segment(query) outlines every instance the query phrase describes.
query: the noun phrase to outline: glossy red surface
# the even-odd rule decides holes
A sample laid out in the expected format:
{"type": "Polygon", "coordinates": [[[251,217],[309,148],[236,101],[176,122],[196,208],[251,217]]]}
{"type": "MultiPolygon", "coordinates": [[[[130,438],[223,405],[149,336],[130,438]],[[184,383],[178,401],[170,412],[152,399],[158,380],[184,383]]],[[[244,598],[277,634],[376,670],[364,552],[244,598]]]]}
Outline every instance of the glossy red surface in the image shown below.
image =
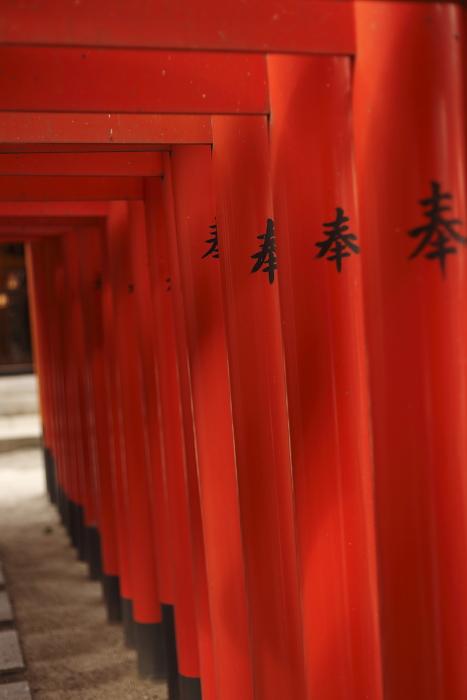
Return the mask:
{"type": "Polygon", "coordinates": [[[41,47],[4,47],[0,47],[0,110],[10,112],[103,112],[107,117],[109,113],[150,113],[209,114],[214,111],[221,113],[255,113],[264,114],[268,112],[267,74],[265,57],[259,54],[215,54],[211,52],[174,52],[130,50],[121,51],[96,49],[41,47]]]}
{"type": "Polygon", "coordinates": [[[30,201],[67,201],[118,200],[143,199],[143,179],[132,177],[44,177],[0,177],[0,201],[5,202],[30,201]]]}
{"type": "MultiPolygon", "coordinates": [[[[175,612],[175,624],[179,669],[182,675],[195,678],[200,678],[200,663],[197,621],[194,562],[194,551],[192,538],[185,466],[185,457],[190,447],[189,443],[190,435],[185,436],[183,429],[176,337],[176,324],[172,296],[173,286],[176,282],[168,244],[168,226],[173,236],[173,212],[167,199],[171,195],[158,179],[146,180],[146,210],[151,287],[156,331],[155,335],[166,466],[166,481],[169,510],[169,531],[172,561],[172,575],[175,612]]],[[[163,161],[164,173],[167,165],[163,161]]]]}
{"type": "Polygon", "coordinates": [[[95,426],[92,417],[92,408],[88,391],[89,375],[88,377],[89,366],[85,355],[84,328],[79,286],[79,273],[77,239],[75,231],[70,231],[60,236],[65,273],[65,295],[61,301],[64,305],[65,339],[69,368],[66,373],[67,389],[70,393],[70,414],[73,418],[74,440],[79,502],[83,507],[84,522],[86,526],[97,526],[97,486],[95,475],[97,464],[97,456],[95,452],[95,426]]]}
{"type": "Polygon", "coordinates": [[[338,206],[348,218],[348,232],[360,239],[356,209],[351,120],[351,64],[347,57],[268,56],[271,97],[271,156],[282,325],[300,570],[302,624],[306,655],[308,697],[332,700],[361,697],[382,698],[382,690],[371,462],[360,256],[347,247],[339,273],[332,251],[320,258],[318,242],[325,240],[323,224],[335,220],[338,206]]]}
{"type": "Polygon", "coordinates": [[[213,117],[213,167],[223,300],[225,320],[236,461],[237,465],[240,513],[245,569],[245,579],[250,636],[254,694],[258,700],[277,700],[287,697],[306,698],[301,628],[296,544],[280,318],[277,282],[270,284],[264,271],[252,274],[254,259],[266,230],[267,220],[272,217],[272,198],[270,182],[267,120],[261,117],[213,117]]]}
{"type": "Polygon", "coordinates": [[[186,330],[183,311],[183,295],[181,285],[179,254],[176,232],[175,209],[175,200],[172,179],[172,163],[168,154],[163,155],[164,172],[164,203],[165,209],[167,242],[170,272],[170,294],[174,316],[175,338],[177,349],[177,363],[184,444],[185,464],[184,480],[187,499],[191,553],[193,562],[194,608],[196,619],[199,662],[202,695],[210,700],[214,700],[218,697],[216,689],[216,671],[214,662],[211,617],[208,592],[208,580],[206,567],[196,455],[195,435],[193,421],[193,401],[188,360],[186,330]]]}
{"type": "Polygon", "coordinates": [[[133,597],[133,587],[131,570],[129,524],[130,520],[129,511],[128,490],[126,486],[126,458],[123,427],[122,404],[122,398],[117,353],[115,343],[115,310],[111,269],[110,248],[106,221],[106,225],[99,228],[102,271],[101,306],[100,311],[102,315],[105,363],[107,385],[110,389],[110,402],[108,406],[108,415],[110,426],[108,438],[112,472],[114,508],[115,507],[120,590],[121,596],[130,601],[133,597]]]}
{"type": "Polygon", "coordinates": [[[136,152],[132,153],[118,152],[81,153],[40,153],[0,154],[0,176],[101,176],[123,176],[130,177],[162,175],[161,156],[159,152],[136,152]]]}
{"type": "Polygon", "coordinates": [[[63,298],[63,293],[57,294],[56,286],[60,272],[60,241],[58,237],[54,237],[43,243],[43,268],[46,284],[46,306],[49,324],[51,355],[51,365],[53,369],[54,401],[54,411],[57,423],[57,458],[58,482],[69,499],[74,490],[70,487],[71,473],[71,465],[69,460],[68,439],[68,426],[64,377],[63,337],[59,325],[59,313],[60,307],[56,300],[63,298]]]}
{"type": "MultiPolygon", "coordinates": [[[[56,239],[56,256],[52,270],[53,280],[52,302],[56,336],[58,345],[62,391],[62,402],[64,435],[64,442],[66,457],[64,464],[66,472],[67,495],[72,504],[82,505],[78,472],[79,456],[76,443],[78,439],[78,404],[76,388],[76,376],[74,364],[73,349],[69,339],[70,331],[70,318],[66,308],[68,294],[66,262],[61,237],[56,239]]],[[[74,515],[70,515],[73,522],[74,515]]]]}
{"type": "Polygon", "coordinates": [[[178,250],[189,368],[197,463],[197,483],[201,505],[207,570],[214,657],[217,685],[217,697],[225,700],[252,697],[252,684],[237,487],[231,411],[219,260],[205,254],[211,249],[205,240],[214,237],[215,211],[212,175],[211,150],[209,146],[178,146],[172,149],[171,163],[178,250]]]}
{"type": "Polygon", "coordinates": [[[173,592],[168,531],[168,507],[164,484],[165,476],[165,456],[163,450],[163,441],[160,412],[160,403],[157,384],[155,351],[154,328],[150,320],[153,316],[149,272],[149,265],[145,216],[145,206],[143,202],[135,202],[129,206],[129,234],[131,238],[131,261],[135,287],[134,291],[137,320],[138,343],[143,381],[142,385],[144,397],[145,417],[147,422],[149,455],[148,468],[148,480],[151,490],[151,506],[155,539],[155,549],[157,561],[158,584],[159,598],[162,603],[173,604],[173,592]]]}
{"type": "Polygon", "coordinates": [[[89,374],[87,388],[89,396],[88,419],[92,419],[95,435],[96,464],[94,473],[98,488],[99,506],[99,530],[101,538],[103,570],[105,574],[115,576],[119,574],[115,504],[113,496],[115,488],[112,465],[113,454],[109,437],[113,427],[111,416],[111,400],[103,331],[102,312],[102,268],[99,232],[97,228],[80,228],[77,237],[77,255],[80,273],[80,282],[79,297],[82,308],[87,370],[89,374]]]}
{"type": "Polygon", "coordinates": [[[57,0],[36,0],[33,5],[26,0],[9,0],[2,8],[0,23],[0,42],[9,44],[47,44],[83,46],[196,49],[252,51],[290,51],[326,53],[355,53],[355,35],[353,17],[353,4],[347,1],[317,0],[298,2],[291,0],[251,0],[247,3],[237,0],[209,0],[197,1],[195,6],[190,0],[173,0],[169,3],[158,0],[137,0],[118,5],[118,12],[111,0],[83,0],[78,4],[73,0],[62,0],[57,8],[57,0]]]}
{"type": "Polygon", "coordinates": [[[158,596],[155,551],[148,480],[148,466],[149,454],[147,440],[147,428],[143,405],[141,366],[138,346],[136,310],[133,290],[136,283],[131,266],[131,257],[128,232],[128,205],[124,202],[112,202],[109,206],[108,229],[108,251],[110,258],[110,269],[114,308],[114,342],[116,347],[117,367],[120,382],[122,423],[125,458],[124,485],[127,489],[128,513],[129,554],[134,621],[142,623],[156,623],[162,621],[158,596]]]}
{"type": "Polygon", "coordinates": [[[66,145],[69,150],[84,148],[85,144],[98,145],[102,148],[113,148],[117,145],[136,144],[207,143],[212,141],[210,118],[202,115],[168,114],[121,114],[29,112],[25,113],[0,112],[0,129],[1,137],[0,152],[9,152],[20,148],[23,143],[30,149],[35,150],[49,144],[51,149],[66,145]]]}
{"type": "Polygon", "coordinates": [[[50,450],[55,460],[57,453],[57,443],[55,423],[55,416],[53,402],[53,388],[52,383],[53,369],[50,365],[51,361],[50,341],[48,320],[46,310],[46,294],[42,258],[41,243],[37,242],[25,245],[25,255],[26,271],[28,282],[28,298],[30,306],[31,331],[33,340],[34,360],[38,378],[44,447],[50,450]]]}
{"type": "MultiPolygon", "coordinates": [[[[427,223],[427,207],[419,202],[430,197],[434,180],[453,198],[441,202],[453,208],[441,216],[466,222],[465,157],[465,121],[463,101],[463,32],[461,7],[447,4],[367,2],[357,3],[358,52],[354,80],[354,116],[371,399],[385,690],[388,697],[461,700],[467,694],[467,610],[465,592],[467,585],[467,405],[467,327],[463,320],[467,310],[467,257],[465,248],[448,235],[456,253],[447,255],[444,279],[439,259],[425,256],[438,248],[429,244],[417,257],[411,257],[421,241],[408,232],[427,223]]],[[[453,227],[465,235],[465,223],[453,227]]]]}

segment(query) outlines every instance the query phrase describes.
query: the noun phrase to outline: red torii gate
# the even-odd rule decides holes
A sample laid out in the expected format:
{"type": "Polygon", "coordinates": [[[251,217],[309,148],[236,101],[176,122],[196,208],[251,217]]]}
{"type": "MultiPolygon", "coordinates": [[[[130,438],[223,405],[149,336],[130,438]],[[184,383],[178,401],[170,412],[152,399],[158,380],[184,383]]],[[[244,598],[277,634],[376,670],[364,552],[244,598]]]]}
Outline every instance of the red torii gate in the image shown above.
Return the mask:
{"type": "MultiPolygon", "coordinates": [[[[139,144],[201,144],[171,148],[171,162],[163,155],[165,194],[147,189],[138,178],[90,179],[99,162],[94,153],[86,182],[67,176],[75,199],[145,199],[148,218],[162,209],[173,217],[168,173],[172,172],[175,218],[167,222],[171,279],[176,279],[178,254],[184,297],[173,304],[186,432],[190,389],[183,349],[185,331],[190,370],[197,361],[197,326],[203,322],[204,297],[189,311],[196,260],[181,257],[186,240],[199,229],[185,230],[188,206],[201,207],[199,231],[208,230],[209,192],[213,187],[219,239],[220,265],[232,405],[255,697],[271,699],[287,693],[328,698],[359,697],[366,681],[373,696],[380,697],[379,635],[376,631],[376,574],[373,550],[369,431],[361,293],[364,284],[370,385],[384,674],[387,697],[461,698],[465,695],[464,648],[465,589],[464,384],[465,330],[459,329],[458,315],[465,302],[463,259],[460,254],[449,260],[453,272],[445,279],[422,258],[407,266],[414,242],[400,234],[420,222],[418,200],[427,196],[429,182],[436,179],[453,195],[456,217],[465,220],[462,49],[464,9],[454,4],[374,2],[198,3],[195,14],[189,4],[133,3],[118,13],[106,3],[71,5],[54,18],[49,0],[28,11],[21,2],[8,7],[0,26],[5,61],[21,73],[21,82],[8,71],[3,74],[5,152],[27,152],[29,144],[98,144],[101,149],[134,139],[139,144]],[[356,257],[348,263],[346,277],[315,256],[314,242],[342,204],[362,249],[363,276],[356,257]],[[274,218],[278,239],[280,293],[250,275],[250,259],[268,218],[274,218]],[[293,594],[281,601],[294,569],[294,527],[297,535],[305,666],[277,662],[266,642],[282,642],[282,662],[299,634],[293,594]],[[166,56],[148,50],[195,49],[201,53],[172,53],[180,68],[173,82],[166,56]],[[129,87],[136,80],[136,93],[121,94],[121,75],[111,67],[124,65],[129,57],[129,87]],[[288,530],[279,568],[266,555],[288,530]],[[255,66],[245,89],[234,70],[246,60],[255,66]],[[284,342],[288,419],[285,413],[285,387],[276,386],[282,365],[281,334],[284,342]],[[185,119],[173,142],[157,125],[185,119]],[[139,115],[156,111],[230,115],[212,117],[139,115]],[[152,68],[155,88],[145,92],[144,61],[149,55],[152,68]],[[328,54],[328,56],[268,56],[266,89],[261,90],[267,65],[262,53],[328,54]],[[289,424],[294,501],[285,457],[289,424]],[[262,498],[273,463],[276,467],[269,501],[262,498]],[[357,656],[355,638],[360,635],[371,657],[357,656]],[[252,425],[261,436],[264,454],[257,456],[252,425]],[[187,75],[195,86],[185,99],[180,93],[187,75]],[[351,135],[356,138],[357,201],[351,135]],[[197,82],[208,59],[210,83],[197,82]],[[58,59],[69,71],[56,81],[58,59]],[[206,51],[239,51],[235,56],[202,53],[206,51]],[[193,179],[205,184],[194,197],[193,179]],[[275,511],[279,492],[285,510],[275,511]],[[357,55],[352,81],[350,55],[357,55]],[[271,114],[269,147],[266,114],[271,114]],[[213,183],[209,160],[213,143],[213,183]],[[262,603],[272,619],[261,617],[262,603]],[[84,64],[91,57],[95,75],[84,64]],[[262,524],[264,540],[256,541],[262,524]]],[[[29,160],[37,181],[4,179],[5,199],[65,198],[71,189],[41,178],[41,163],[29,160]]],[[[209,671],[202,675],[204,695],[225,699],[234,686],[222,684],[230,660],[215,647],[216,691],[209,671]]],[[[195,432],[202,430],[195,413],[204,405],[191,373],[195,432]]],[[[201,516],[207,517],[207,505],[200,471],[201,516]]],[[[223,325],[219,309],[212,308],[213,320],[223,325]]],[[[209,278],[213,293],[219,295],[219,281],[209,278]]],[[[220,628],[213,623],[212,638],[219,643],[220,628]]],[[[213,531],[204,528],[204,545],[213,531]]]]}

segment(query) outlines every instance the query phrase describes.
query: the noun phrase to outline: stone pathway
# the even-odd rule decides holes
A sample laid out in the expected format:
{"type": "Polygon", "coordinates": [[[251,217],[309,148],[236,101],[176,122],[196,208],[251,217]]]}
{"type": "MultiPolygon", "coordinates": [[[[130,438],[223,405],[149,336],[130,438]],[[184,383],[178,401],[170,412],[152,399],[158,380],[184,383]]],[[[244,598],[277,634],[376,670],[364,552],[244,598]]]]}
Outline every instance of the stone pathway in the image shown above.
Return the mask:
{"type": "Polygon", "coordinates": [[[0,453],[28,447],[38,447],[41,443],[41,421],[39,415],[37,377],[33,374],[28,375],[6,376],[0,376],[0,453]]]}
{"type": "Polygon", "coordinates": [[[23,680],[18,680],[18,675],[25,671],[25,666],[17,632],[14,628],[14,618],[13,611],[8,593],[5,589],[6,580],[0,563],[0,700],[31,700],[29,684],[23,680]]]}

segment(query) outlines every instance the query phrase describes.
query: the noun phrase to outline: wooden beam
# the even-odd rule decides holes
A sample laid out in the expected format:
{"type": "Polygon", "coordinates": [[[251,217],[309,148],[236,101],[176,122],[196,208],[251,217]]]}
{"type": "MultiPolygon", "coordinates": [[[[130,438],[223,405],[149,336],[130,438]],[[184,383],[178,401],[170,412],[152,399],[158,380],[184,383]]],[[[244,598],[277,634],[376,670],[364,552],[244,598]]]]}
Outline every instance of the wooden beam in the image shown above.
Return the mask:
{"type": "Polygon", "coordinates": [[[329,0],[248,0],[199,0],[195,3],[191,0],[134,0],[117,4],[111,0],[37,0],[16,0],[3,3],[0,18],[0,42],[4,44],[23,44],[73,46],[231,51],[296,52],[350,54],[355,52],[355,34],[353,14],[353,2],[329,0]]]}
{"type": "Polygon", "coordinates": [[[0,177],[0,201],[77,201],[86,200],[90,201],[101,200],[134,200],[143,199],[143,178],[123,177],[104,178],[96,177],[0,177]]]}
{"type": "Polygon", "coordinates": [[[105,152],[103,153],[48,153],[26,154],[0,154],[0,176],[39,176],[121,176],[163,176],[160,152],[141,152],[133,153],[105,152]]]}
{"type": "Polygon", "coordinates": [[[5,144],[17,145],[27,144],[103,144],[112,148],[117,144],[170,144],[175,143],[198,144],[212,143],[211,121],[209,117],[197,115],[150,114],[109,114],[71,113],[56,113],[38,112],[30,113],[0,112],[0,150],[5,150],[5,144]]]}
{"type": "Polygon", "coordinates": [[[19,47],[2,46],[0,50],[0,110],[5,111],[74,112],[128,113],[231,114],[265,114],[269,112],[266,58],[262,55],[203,52],[175,52],[135,50],[109,50],[27,46],[19,47]]]}

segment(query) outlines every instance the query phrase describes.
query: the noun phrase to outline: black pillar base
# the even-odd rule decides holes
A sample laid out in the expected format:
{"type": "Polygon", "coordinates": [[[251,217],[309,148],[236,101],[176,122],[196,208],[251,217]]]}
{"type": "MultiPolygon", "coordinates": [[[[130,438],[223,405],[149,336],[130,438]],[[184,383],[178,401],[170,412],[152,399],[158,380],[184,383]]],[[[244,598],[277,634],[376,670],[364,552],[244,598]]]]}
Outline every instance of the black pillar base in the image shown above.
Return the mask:
{"type": "Polygon", "coordinates": [[[68,523],[68,533],[73,547],[77,549],[78,541],[78,527],[77,504],[73,501],[71,499],[67,499],[68,523]]]}
{"type": "Polygon", "coordinates": [[[64,524],[71,542],[73,543],[74,524],[73,515],[73,510],[72,503],[66,494],[64,492],[65,508],[64,506],[65,516],[65,522],[64,524]]]}
{"type": "Polygon", "coordinates": [[[136,642],[138,671],[141,678],[163,681],[167,678],[165,658],[163,647],[163,634],[162,623],[140,623],[135,621],[134,625],[136,642]]]}
{"type": "Polygon", "coordinates": [[[103,573],[102,578],[104,597],[107,611],[108,622],[121,622],[122,618],[120,593],[119,578],[118,576],[112,576],[103,573]]]}
{"type": "Polygon", "coordinates": [[[134,630],[135,624],[133,618],[133,607],[131,599],[122,598],[121,599],[121,606],[125,646],[132,649],[136,649],[135,628],[134,630]]]}
{"type": "Polygon", "coordinates": [[[173,605],[165,604],[161,604],[162,619],[164,643],[164,649],[166,661],[167,673],[167,678],[170,700],[179,700],[180,696],[179,687],[179,677],[175,630],[174,617],[174,609],[173,605]]]}
{"type": "Polygon", "coordinates": [[[85,528],[85,536],[86,544],[85,548],[87,561],[89,566],[89,575],[92,580],[100,580],[102,577],[102,563],[101,550],[100,535],[98,529],[94,526],[85,528]]]}
{"type": "Polygon", "coordinates": [[[58,507],[62,524],[67,530],[69,533],[69,523],[68,500],[64,491],[60,485],[57,486],[58,502],[58,507]]]}
{"type": "Polygon", "coordinates": [[[50,494],[51,502],[55,505],[57,505],[58,499],[57,492],[57,488],[56,467],[55,460],[51,452],[49,450],[50,458],[50,478],[51,490],[50,494]]]}
{"type": "Polygon", "coordinates": [[[75,504],[76,529],[77,535],[77,543],[76,545],[78,553],[78,557],[80,561],[86,561],[86,540],[85,533],[84,514],[84,510],[83,506],[79,504],[75,504]]]}
{"type": "Polygon", "coordinates": [[[200,678],[188,677],[179,674],[180,694],[181,700],[201,700],[202,696],[201,693],[201,683],[200,678]]]}
{"type": "Polygon", "coordinates": [[[43,449],[45,469],[46,479],[46,485],[49,496],[52,503],[56,503],[57,501],[56,487],[55,470],[55,464],[50,448],[44,446],[43,449]]]}

